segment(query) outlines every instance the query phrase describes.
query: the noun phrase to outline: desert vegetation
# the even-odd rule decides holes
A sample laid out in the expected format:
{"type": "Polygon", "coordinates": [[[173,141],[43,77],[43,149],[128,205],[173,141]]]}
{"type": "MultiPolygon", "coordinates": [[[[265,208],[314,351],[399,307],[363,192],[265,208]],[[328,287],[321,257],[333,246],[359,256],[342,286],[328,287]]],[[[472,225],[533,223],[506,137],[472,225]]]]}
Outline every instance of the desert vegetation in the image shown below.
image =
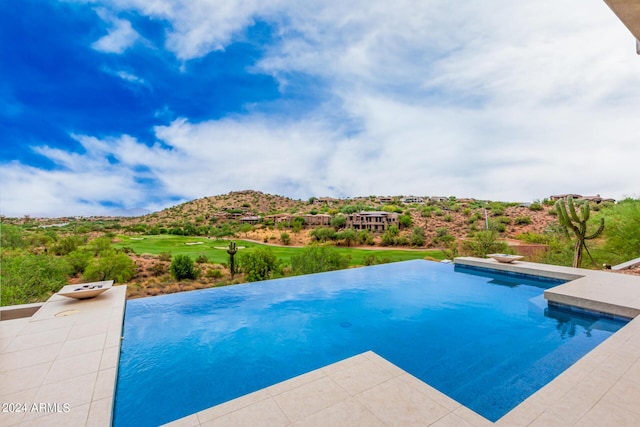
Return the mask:
{"type": "MultiPolygon", "coordinates": [[[[562,206],[547,199],[524,204],[451,198],[407,204],[396,198],[383,200],[374,196],[344,200],[311,198],[306,201],[249,191],[201,199],[137,218],[3,218],[0,225],[1,249],[1,305],[43,301],[66,284],[105,280],[128,284],[129,297],[138,297],[253,281],[417,258],[440,259],[463,255],[483,256],[492,252],[523,252],[528,260],[563,265],[576,265],[576,233],[565,218],[575,219],[569,205],[562,206]],[[398,222],[382,231],[360,230],[349,227],[347,216],[360,210],[398,213],[398,222]],[[308,226],[306,217],[321,214],[330,219],[325,225],[308,226]],[[243,217],[260,218],[247,224],[243,217]]],[[[585,239],[591,236],[588,260],[578,259],[577,266],[597,269],[603,264],[614,265],[640,256],[640,200],[628,199],[615,203],[590,204],[584,201],[573,201],[579,229],[585,228],[585,239]]]]}

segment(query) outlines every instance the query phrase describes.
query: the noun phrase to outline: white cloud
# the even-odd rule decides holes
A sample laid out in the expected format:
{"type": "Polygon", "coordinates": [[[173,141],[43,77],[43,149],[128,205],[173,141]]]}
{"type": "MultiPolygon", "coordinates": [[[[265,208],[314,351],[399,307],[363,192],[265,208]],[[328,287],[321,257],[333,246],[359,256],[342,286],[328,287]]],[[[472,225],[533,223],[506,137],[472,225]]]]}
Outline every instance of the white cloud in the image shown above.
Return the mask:
{"type": "Polygon", "coordinates": [[[130,22],[126,20],[117,18],[103,9],[98,9],[97,14],[112,26],[108,30],[108,34],[102,37],[92,44],[93,49],[103,52],[120,54],[133,45],[141,36],[133,28],[130,22]]]}
{"type": "MultiPolygon", "coordinates": [[[[109,2],[114,10],[131,10],[170,22],[166,46],[184,61],[224,48],[257,19],[271,23],[275,38],[253,70],[279,78],[283,92],[299,73],[321,81],[327,90],[325,104],[315,105],[296,120],[254,113],[194,123],[187,117],[155,129],[158,143],[150,147],[128,136],[101,139],[78,135],[86,154],[70,153],[44,147],[36,149],[61,167],[57,171],[41,171],[13,163],[3,168],[3,204],[25,214],[50,205],[57,213],[65,206],[78,208],[77,200],[116,200],[127,206],[160,207],[161,202],[148,202],[148,188],[139,182],[148,178],[156,183],[156,193],[188,199],[250,188],[294,197],[384,194],[448,195],[526,201],[556,193],[574,192],[612,197],[639,196],[637,160],[640,156],[636,117],[640,104],[640,93],[631,89],[640,86],[640,60],[634,55],[632,38],[603,2],[541,0],[530,4],[503,0],[451,2],[431,1],[287,2],[223,1],[115,0],[109,2]],[[23,201],[30,190],[39,196],[36,201],[23,201]],[[100,183],[101,189],[93,189],[92,176],[100,183]]],[[[122,79],[137,82],[135,74],[122,74],[122,79]]]]}

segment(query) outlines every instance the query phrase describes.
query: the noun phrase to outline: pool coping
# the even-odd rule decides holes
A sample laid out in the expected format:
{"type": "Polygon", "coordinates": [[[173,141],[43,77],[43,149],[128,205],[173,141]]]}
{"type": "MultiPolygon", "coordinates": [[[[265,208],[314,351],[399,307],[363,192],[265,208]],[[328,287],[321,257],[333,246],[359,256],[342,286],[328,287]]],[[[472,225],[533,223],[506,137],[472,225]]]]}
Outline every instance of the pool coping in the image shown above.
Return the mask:
{"type": "MultiPolygon", "coordinates": [[[[634,427],[640,418],[640,408],[636,405],[640,398],[640,317],[633,320],[511,411],[494,423],[436,390],[373,352],[367,352],[166,424],[171,427],[192,426],[238,426],[264,424],[267,419],[269,425],[296,426],[356,425],[403,426],[554,426],[563,427],[576,425],[589,426],[615,425],[634,427]]],[[[640,312],[640,277],[604,272],[524,262],[502,263],[489,259],[461,257],[455,259],[455,264],[525,274],[536,275],[570,281],[545,291],[547,301],[567,304],[620,317],[635,318],[640,312]]]]}

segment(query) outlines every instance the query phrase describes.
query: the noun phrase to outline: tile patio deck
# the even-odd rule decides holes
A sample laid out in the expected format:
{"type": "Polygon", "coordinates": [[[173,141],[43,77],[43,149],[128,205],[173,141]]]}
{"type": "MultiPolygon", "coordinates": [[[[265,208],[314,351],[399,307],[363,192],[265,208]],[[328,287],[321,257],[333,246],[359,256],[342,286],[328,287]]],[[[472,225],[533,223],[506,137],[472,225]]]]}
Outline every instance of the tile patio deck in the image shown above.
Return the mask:
{"type": "Polygon", "coordinates": [[[32,317],[10,320],[0,322],[0,404],[0,426],[110,426],[111,420],[126,295],[126,286],[116,286],[97,298],[86,300],[77,300],[57,295],[52,296],[32,317]]]}
{"type": "MultiPolygon", "coordinates": [[[[559,376],[495,423],[489,421],[373,353],[367,352],[172,422],[171,426],[436,426],[610,426],[640,426],[640,316],[597,347],[559,376]]],[[[0,413],[0,426],[19,425],[87,425],[110,426],[126,287],[120,286],[93,300],[74,302],[55,295],[32,318],[0,321],[0,402],[70,403],[72,409],[66,413],[0,413]],[[67,317],[54,317],[58,312],[75,308],[81,312],[67,317]]],[[[575,269],[522,262],[506,264],[472,258],[457,258],[456,263],[567,279],[573,281],[544,292],[550,301],[632,318],[640,314],[640,278],[613,273],[575,269]]]]}

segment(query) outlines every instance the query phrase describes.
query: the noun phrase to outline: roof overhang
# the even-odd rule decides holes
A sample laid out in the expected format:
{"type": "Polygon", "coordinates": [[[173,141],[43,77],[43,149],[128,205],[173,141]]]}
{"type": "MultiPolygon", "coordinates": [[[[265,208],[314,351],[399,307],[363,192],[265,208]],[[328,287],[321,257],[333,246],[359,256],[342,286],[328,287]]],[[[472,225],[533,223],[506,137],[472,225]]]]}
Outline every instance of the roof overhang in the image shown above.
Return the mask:
{"type": "Polygon", "coordinates": [[[636,49],[638,54],[640,54],[640,0],[604,0],[605,2],[612,10],[629,30],[636,39],[636,49]]]}

